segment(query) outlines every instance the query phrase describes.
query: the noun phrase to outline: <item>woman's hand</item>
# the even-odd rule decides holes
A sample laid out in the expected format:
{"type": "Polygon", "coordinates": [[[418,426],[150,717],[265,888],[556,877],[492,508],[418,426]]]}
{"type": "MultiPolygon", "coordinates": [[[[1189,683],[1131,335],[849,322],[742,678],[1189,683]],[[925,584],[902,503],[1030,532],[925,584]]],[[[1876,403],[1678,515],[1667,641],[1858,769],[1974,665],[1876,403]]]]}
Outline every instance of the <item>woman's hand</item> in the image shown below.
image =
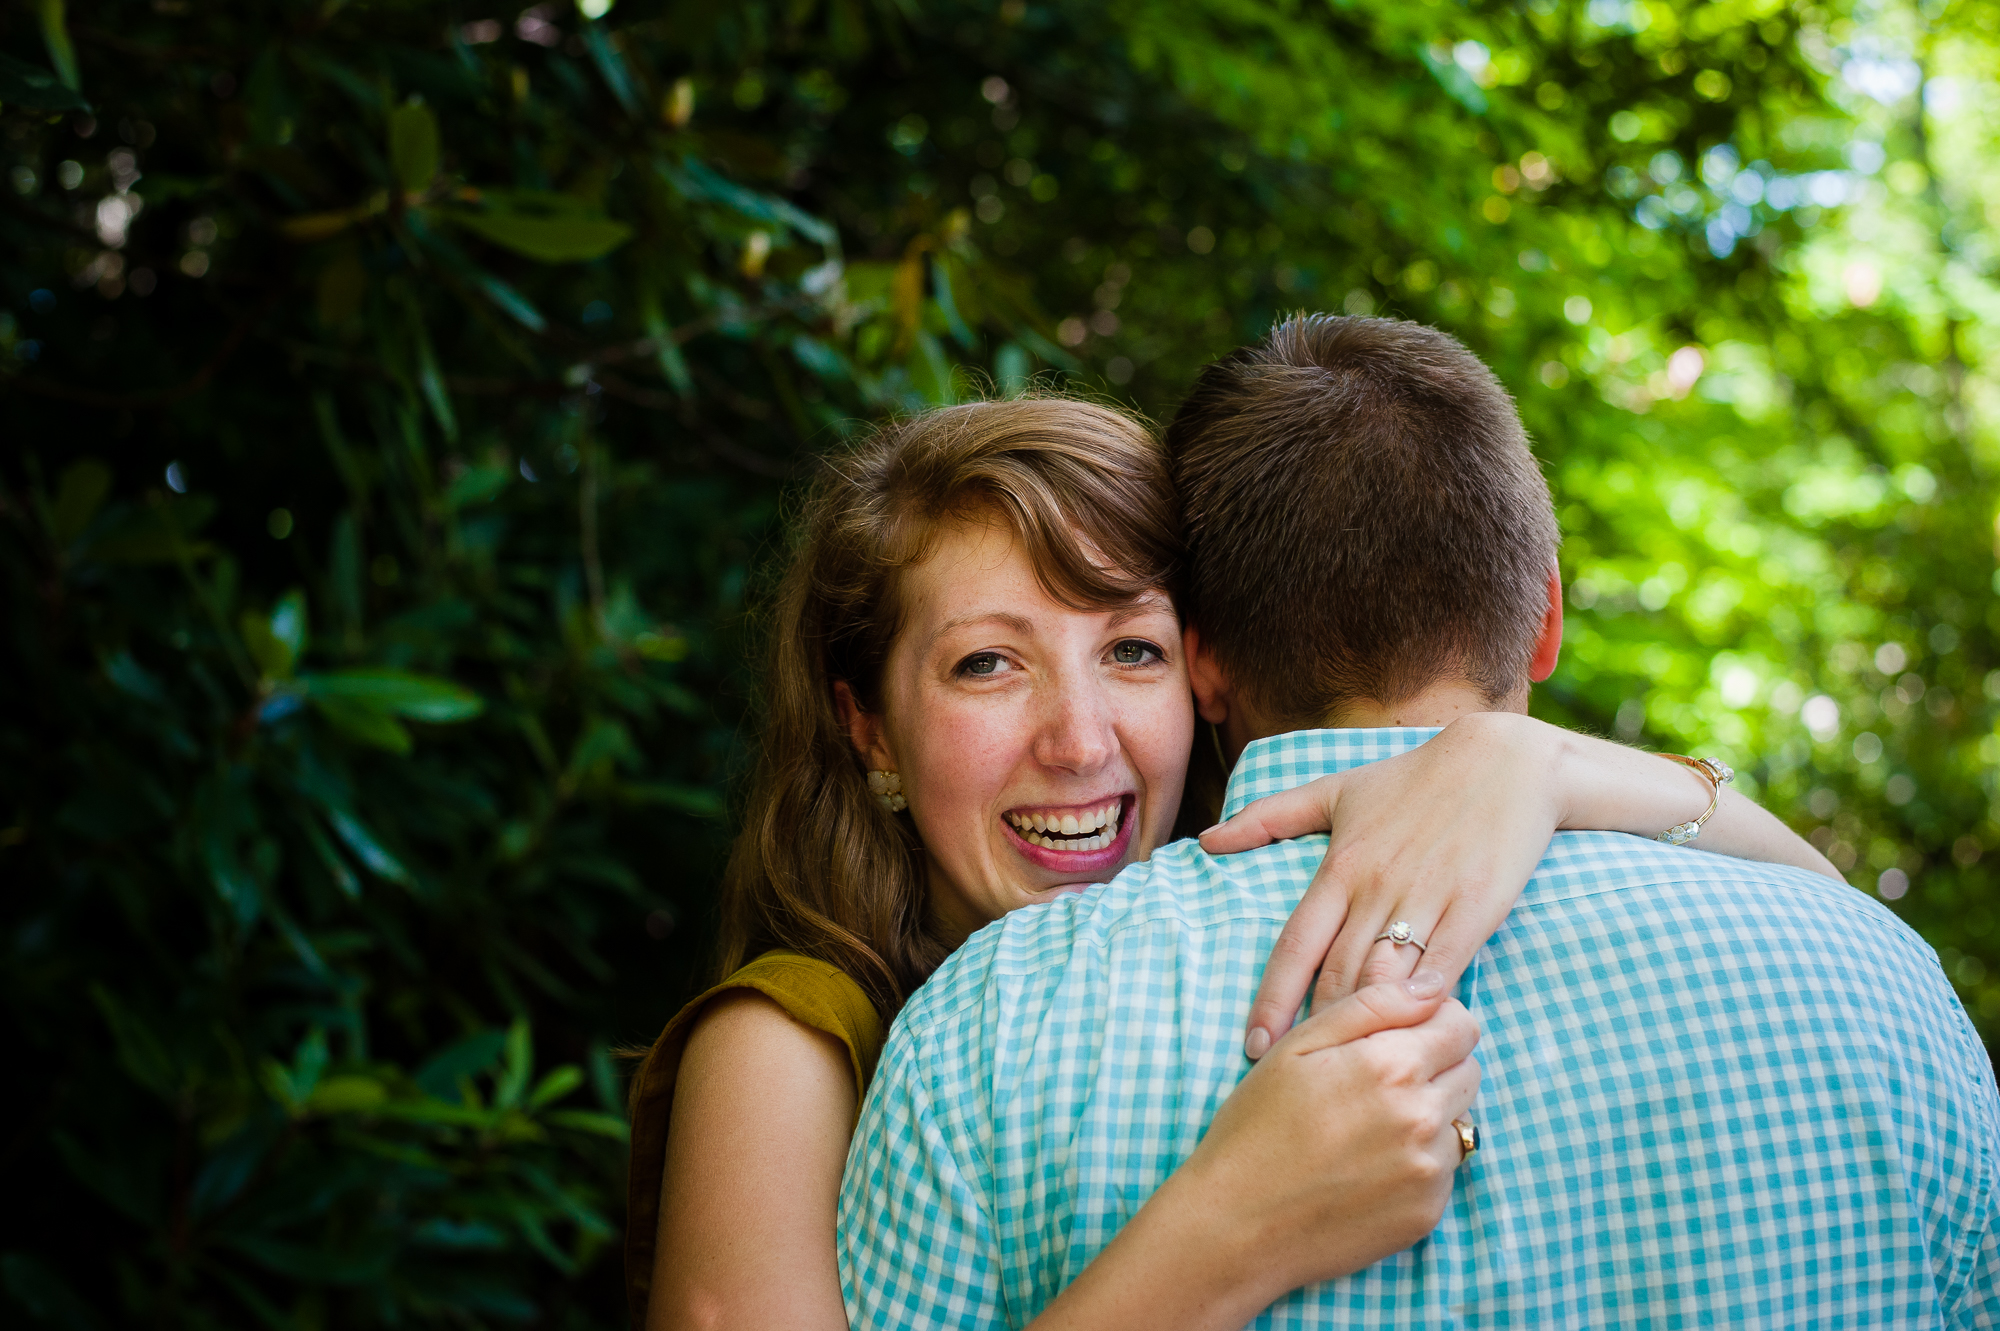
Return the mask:
{"type": "Polygon", "coordinates": [[[1250,1015],[1245,1052],[1256,1060],[1289,1028],[1318,973],[1318,1002],[1328,1002],[1370,982],[1405,977],[1421,962],[1451,986],[1507,915],[1567,812],[1558,776],[1564,732],[1513,714],[1481,713],[1459,718],[1429,741],[1399,756],[1326,777],[1255,802],[1200,837],[1204,849],[1216,855],[1244,851],[1278,840],[1321,831],[1332,832],[1328,852],[1275,946],[1250,1015]],[[1424,950],[1375,941],[1396,921],[1407,921],[1424,950]]]}
{"type": "MultiPolygon", "coordinates": [[[[1506,917],[1558,829],[1595,829],[1649,836],[1701,813],[1712,793],[1707,781],[1680,763],[1510,713],[1474,713],[1456,719],[1431,740],[1396,757],[1325,777],[1253,803],[1200,838],[1205,851],[1223,855],[1314,832],[1331,832],[1328,853],[1274,948],[1249,1018],[1245,1049],[1256,1060],[1290,1027],[1318,973],[1317,1002],[1330,1002],[1363,984],[1406,976],[1421,962],[1453,984],[1506,917]],[[1423,950],[1378,939],[1395,921],[1407,921],[1423,950]]],[[[1756,803],[1725,787],[1698,843],[1701,850],[1790,865],[1839,879],[1825,858],[1756,803]]]]}
{"type": "Polygon", "coordinates": [[[1370,987],[1317,1011],[1278,1042],[1223,1103],[1198,1147],[1086,1270],[1031,1326],[1030,1331],[1172,1325],[1179,1331],[1240,1326],[1289,1290],[1354,1272],[1412,1245],[1434,1230],[1449,1197],[1462,1150],[1452,1120],[1468,1112],[1478,1089],[1477,1025],[1460,1003],[1445,999],[1444,977],[1427,969],[1407,981],[1370,987]]]}
{"type": "Polygon", "coordinates": [[[1200,1146],[1184,1167],[1185,1185],[1207,1190],[1217,1218],[1262,1236],[1259,1247],[1271,1253],[1283,1291],[1359,1270],[1420,1240],[1435,1228],[1449,1195],[1462,1152],[1453,1120],[1471,1110],[1481,1074],[1471,1055],[1480,1035],[1476,1022],[1456,999],[1446,999],[1443,975],[1427,969],[1403,982],[1370,986],[1320,1011],[1281,1038],[1221,1106],[1200,1146]]]}

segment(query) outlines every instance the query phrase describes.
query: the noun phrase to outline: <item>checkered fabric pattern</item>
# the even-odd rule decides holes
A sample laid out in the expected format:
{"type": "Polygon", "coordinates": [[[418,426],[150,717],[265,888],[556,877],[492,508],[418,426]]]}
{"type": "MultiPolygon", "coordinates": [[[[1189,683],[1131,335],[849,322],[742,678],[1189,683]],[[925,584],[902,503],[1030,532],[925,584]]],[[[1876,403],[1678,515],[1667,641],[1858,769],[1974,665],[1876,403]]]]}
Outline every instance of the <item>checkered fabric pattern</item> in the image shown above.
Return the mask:
{"type": "MultiPolygon", "coordinates": [[[[1928,946],[1868,896],[1813,875],[1609,833],[1559,834],[1507,923],[1481,954],[1459,992],[1482,1025],[1481,1149],[1464,1168],[1441,1226],[1426,1242],[1355,1275],[1292,1293],[1258,1318],[1256,1327],[2000,1326],[2000,1216],[1995,1216],[2000,1109],[1987,1057],[1928,946]]],[[[1104,886],[1012,914],[975,935],[912,999],[893,1029],[849,1156],[840,1205],[839,1262],[853,1327],[1021,1327],[1073,1279],[1196,1145],[1206,1122],[1246,1070],[1240,1033],[1269,949],[1325,850],[1323,836],[1217,860],[1179,842],[1104,886]]],[[[1231,780],[1227,810],[1318,776],[1406,751],[1434,730],[1304,731],[1253,744],[1231,780]]]]}

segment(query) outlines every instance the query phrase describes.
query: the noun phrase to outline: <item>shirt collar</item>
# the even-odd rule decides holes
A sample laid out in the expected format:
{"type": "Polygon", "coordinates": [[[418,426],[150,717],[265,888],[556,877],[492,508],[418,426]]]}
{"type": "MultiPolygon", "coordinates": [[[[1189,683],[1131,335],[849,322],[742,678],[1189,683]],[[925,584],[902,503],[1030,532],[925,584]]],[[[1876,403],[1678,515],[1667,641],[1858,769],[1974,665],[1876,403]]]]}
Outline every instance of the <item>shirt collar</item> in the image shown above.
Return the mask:
{"type": "Polygon", "coordinates": [[[1222,815],[1226,821],[1256,799],[1297,787],[1316,778],[1382,760],[1413,749],[1438,733],[1439,728],[1398,727],[1394,728],[1325,729],[1296,731],[1256,740],[1246,747],[1229,778],[1222,815]]]}

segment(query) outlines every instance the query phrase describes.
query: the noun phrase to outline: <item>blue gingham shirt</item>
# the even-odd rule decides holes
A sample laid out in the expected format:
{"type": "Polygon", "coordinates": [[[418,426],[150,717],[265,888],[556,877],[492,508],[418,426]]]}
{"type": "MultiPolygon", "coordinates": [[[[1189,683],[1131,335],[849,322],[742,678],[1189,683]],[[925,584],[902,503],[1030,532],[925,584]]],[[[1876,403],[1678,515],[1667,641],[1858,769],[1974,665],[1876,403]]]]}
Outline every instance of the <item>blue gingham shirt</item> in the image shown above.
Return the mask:
{"type": "MultiPolygon", "coordinates": [[[[2000,1326],[2000,1218],[1995,1215],[2000,1116],[1989,1060],[1928,946],[1868,896],[1815,875],[1607,833],[1558,834],[1511,916],[1470,970],[1460,992],[1482,1027],[1481,1149],[1464,1168],[1439,1228],[1425,1242],[1354,1275],[1291,1293],[1253,1323],[1259,1327],[1683,1326],[2000,1326]]],[[[1247,1070],[1241,1034],[1267,954],[1327,846],[1318,835],[1218,860],[1181,841],[1101,887],[1011,914],[974,935],[912,998],[892,1030],[847,1162],[839,1213],[840,1274],[853,1327],[1021,1327],[1075,1278],[1197,1143],[1218,1106],[1247,1070]]],[[[1435,730],[1301,731],[1250,745],[1229,784],[1229,814],[1253,799],[1417,746],[1435,730]]]]}

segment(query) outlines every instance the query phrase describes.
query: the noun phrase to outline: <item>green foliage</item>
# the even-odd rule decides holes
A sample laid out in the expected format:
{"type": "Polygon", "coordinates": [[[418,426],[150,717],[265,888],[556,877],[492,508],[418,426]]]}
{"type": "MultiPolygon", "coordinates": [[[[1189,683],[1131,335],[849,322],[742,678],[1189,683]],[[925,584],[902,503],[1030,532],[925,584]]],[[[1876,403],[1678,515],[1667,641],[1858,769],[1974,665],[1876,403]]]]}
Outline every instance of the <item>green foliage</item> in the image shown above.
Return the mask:
{"type": "Polygon", "coordinates": [[[1368,0],[1323,7],[1236,0],[922,4],[542,5],[506,20],[387,0],[239,7],[108,0],[0,11],[1,554],[11,707],[0,735],[6,1010],[19,1064],[1,1159],[20,1206],[0,1239],[0,1283],[20,1316],[59,1326],[614,1323],[623,1125],[610,1044],[646,1041],[697,980],[744,715],[745,591],[782,546],[781,489],[807,456],[875,415],[1040,377],[1122,395],[1162,419],[1197,366],[1297,307],[1400,313],[1454,330],[1490,360],[1520,399],[1562,506],[1573,622],[1546,714],[1674,749],[1722,752],[1764,799],[1927,932],[1984,1029],[2000,1029],[2000,946],[1992,936],[1995,734],[1991,321],[1991,35],[1986,8],[1954,3],[1917,11],[1602,0],[1445,8],[1368,0]]]}

